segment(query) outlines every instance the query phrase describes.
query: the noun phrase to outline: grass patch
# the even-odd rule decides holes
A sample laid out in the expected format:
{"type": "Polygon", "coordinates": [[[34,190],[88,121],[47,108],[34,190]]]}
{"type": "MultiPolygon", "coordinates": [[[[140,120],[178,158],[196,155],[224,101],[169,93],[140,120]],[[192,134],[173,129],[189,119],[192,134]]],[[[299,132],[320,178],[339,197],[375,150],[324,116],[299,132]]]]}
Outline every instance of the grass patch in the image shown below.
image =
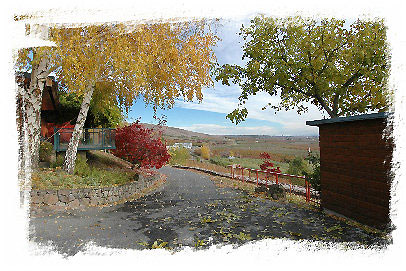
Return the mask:
{"type": "Polygon", "coordinates": [[[319,205],[313,202],[306,202],[305,197],[301,195],[297,195],[292,193],[286,193],[286,196],[287,202],[291,203],[304,208],[313,210],[317,210],[320,208],[319,205]]]}
{"type": "Polygon", "coordinates": [[[115,172],[94,168],[92,168],[85,174],[80,175],[76,174],[70,175],[60,169],[43,169],[32,174],[32,189],[60,189],[67,188],[71,189],[80,188],[89,188],[122,185],[131,181],[135,180],[136,176],[134,173],[126,172],[115,172]]]}
{"type": "MultiPolygon", "coordinates": [[[[221,187],[226,187],[243,190],[254,196],[268,199],[273,200],[271,197],[267,197],[260,193],[255,193],[256,184],[244,182],[238,180],[234,180],[230,178],[215,176],[210,176],[211,180],[215,183],[216,186],[221,187]]],[[[291,203],[304,208],[315,210],[319,208],[318,204],[311,202],[306,202],[305,197],[300,195],[298,195],[291,193],[286,193],[286,199],[287,203],[291,203]]]]}
{"type": "MultiPolygon", "coordinates": [[[[260,165],[263,163],[263,159],[247,158],[239,158],[229,159],[225,157],[221,157],[217,156],[209,160],[212,163],[221,166],[226,167],[233,164],[238,164],[245,168],[260,169],[260,165]]],[[[289,165],[286,163],[275,161],[271,161],[274,165],[276,167],[280,167],[283,173],[287,171],[289,165]]]]}
{"type": "MultiPolygon", "coordinates": [[[[214,157],[213,159],[207,160],[195,161],[197,160],[187,160],[178,164],[185,166],[192,167],[196,167],[204,169],[210,170],[221,173],[230,173],[230,168],[227,168],[227,165],[238,164],[246,168],[259,169],[259,165],[262,164],[262,160],[258,159],[244,158],[237,158],[233,159],[214,157]]],[[[288,164],[280,163],[278,162],[273,165],[281,167],[282,172],[285,168],[287,171],[288,164]]]]}
{"type": "MultiPolygon", "coordinates": [[[[226,167],[234,164],[238,164],[245,168],[260,169],[260,165],[263,163],[263,159],[246,158],[240,158],[230,159],[223,157],[216,156],[208,160],[191,160],[191,159],[180,161],[177,164],[190,167],[196,167],[209,170],[215,171],[221,173],[230,173],[230,168],[226,167]]],[[[271,161],[275,167],[280,167],[282,172],[286,172],[289,166],[288,163],[279,162],[275,161],[271,161]]],[[[293,177],[292,182],[296,182],[293,177]]],[[[240,174],[239,170],[237,173],[240,174]]],[[[245,173],[248,174],[248,172],[245,173]]]]}
{"type": "Polygon", "coordinates": [[[40,169],[32,174],[32,189],[38,190],[43,189],[65,189],[86,188],[90,188],[122,185],[137,179],[138,175],[134,172],[122,166],[120,166],[118,161],[108,155],[101,154],[101,152],[93,151],[89,160],[79,157],[78,157],[76,162],[75,173],[71,175],[62,170],[60,167],[40,169]]]}
{"type": "Polygon", "coordinates": [[[229,187],[231,188],[243,190],[254,194],[256,185],[251,183],[236,181],[232,179],[223,177],[215,176],[211,176],[211,180],[214,182],[216,186],[221,187],[229,187]]]}
{"type": "MultiPolygon", "coordinates": [[[[351,219],[348,219],[344,217],[338,216],[332,214],[326,213],[326,215],[335,219],[343,222],[350,226],[359,228],[363,230],[369,234],[375,234],[383,238],[391,239],[390,238],[390,231],[381,230],[365,225],[351,219]]],[[[330,228],[325,230],[328,232],[332,230],[336,230],[334,228],[330,228]]]]}
{"type": "MultiPolygon", "coordinates": [[[[249,168],[259,169],[259,164],[263,163],[261,159],[239,158],[232,159],[215,157],[208,161],[203,161],[187,160],[180,164],[184,166],[193,167],[214,171],[220,173],[230,173],[230,168],[227,168],[226,165],[239,164],[244,167],[249,168]],[[226,162],[231,161],[233,162],[226,162]]],[[[278,178],[279,182],[284,183],[305,187],[305,182],[302,178],[279,176],[278,178]]],[[[289,165],[288,163],[275,162],[274,165],[281,168],[282,172],[286,172],[289,165]]],[[[263,179],[267,178],[265,173],[259,173],[259,178],[263,179]]],[[[236,175],[240,176],[242,174],[238,168],[236,171],[236,175]]],[[[248,172],[244,170],[244,176],[248,177],[248,172]]],[[[252,173],[251,178],[255,180],[255,173],[252,173]]],[[[275,176],[271,175],[270,180],[275,180],[275,176]]]]}
{"type": "Polygon", "coordinates": [[[191,167],[195,167],[209,170],[222,173],[230,173],[230,169],[222,166],[216,165],[206,161],[198,161],[192,160],[188,160],[183,163],[180,165],[191,167]]]}

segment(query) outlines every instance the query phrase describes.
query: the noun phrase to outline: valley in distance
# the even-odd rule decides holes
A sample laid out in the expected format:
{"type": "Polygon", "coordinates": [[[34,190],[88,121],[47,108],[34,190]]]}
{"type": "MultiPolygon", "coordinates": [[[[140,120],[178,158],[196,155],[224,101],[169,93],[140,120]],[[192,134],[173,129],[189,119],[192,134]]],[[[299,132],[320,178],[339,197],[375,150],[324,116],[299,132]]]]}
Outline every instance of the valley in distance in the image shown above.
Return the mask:
{"type": "Polygon", "coordinates": [[[312,154],[319,155],[319,136],[289,136],[251,135],[212,135],[190,131],[178,128],[141,123],[145,128],[160,130],[162,131],[162,136],[168,146],[173,146],[177,143],[192,143],[192,147],[189,151],[191,156],[178,164],[189,166],[195,166],[224,172],[228,172],[227,165],[234,164],[239,164],[244,167],[251,168],[258,168],[263,161],[260,156],[261,153],[266,152],[270,154],[273,163],[281,168],[282,172],[287,172],[289,166],[289,162],[296,158],[305,159],[308,155],[310,150],[312,154]],[[208,160],[201,157],[200,148],[205,145],[210,149],[210,156],[208,160]]]}

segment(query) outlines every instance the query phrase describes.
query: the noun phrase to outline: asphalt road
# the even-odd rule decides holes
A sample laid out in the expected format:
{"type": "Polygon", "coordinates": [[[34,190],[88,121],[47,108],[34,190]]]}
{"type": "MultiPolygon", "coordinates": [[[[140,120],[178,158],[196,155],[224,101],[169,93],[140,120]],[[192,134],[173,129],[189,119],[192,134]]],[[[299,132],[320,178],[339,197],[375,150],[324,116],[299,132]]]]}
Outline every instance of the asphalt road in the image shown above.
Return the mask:
{"type": "Polygon", "coordinates": [[[186,246],[201,248],[216,244],[235,244],[236,246],[264,238],[288,238],[298,240],[302,239],[338,242],[355,242],[370,246],[385,247],[389,241],[378,236],[330,217],[320,211],[301,208],[293,204],[282,203],[253,197],[242,191],[230,188],[218,188],[208,176],[185,170],[164,167],[160,171],[168,176],[166,183],[155,192],[139,199],[116,206],[69,211],[53,214],[42,214],[30,218],[30,240],[42,244],[51,244],[56,251],[67,256],[72,255],[83,249],[87,241],[99,246],[115,248],[134,249],[154,248],[158,246],[176,250],[186,246]]]}

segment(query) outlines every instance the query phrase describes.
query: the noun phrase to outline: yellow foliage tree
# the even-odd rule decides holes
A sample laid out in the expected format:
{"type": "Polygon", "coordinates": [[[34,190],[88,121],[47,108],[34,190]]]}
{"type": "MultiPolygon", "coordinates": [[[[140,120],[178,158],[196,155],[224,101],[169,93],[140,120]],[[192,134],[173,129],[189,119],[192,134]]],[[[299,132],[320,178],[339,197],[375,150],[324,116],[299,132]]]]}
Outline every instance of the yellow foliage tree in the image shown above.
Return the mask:
{"type": "Polygon", "coordinates": [[[210,159],[210,149],[208,145],[204,144],[201,148],[201,157],[204,159],[208,159],[206,160],[210,159]]]}
{"type": "MultiPolygon", "coordinates": [[[[162,23],[138,25],[121,24],[99,25],[92,25],[80,27],[63,27],[50,29],[50,38],[57,45],[50,53],[57,63],[56,73],[59,80],[68,90],[75,91],[84,96],[81,108],[65,157],[64,169],[69,173],[73,174],[79,140],[94,91],[109,89],[110,93],[104,97],[106,105],[118,100],[121,106],[127,110],[137,98],[142,96],[145,102],[153,106],[154,110],[158,108],[171,108],[174,104],[175,100],[182,97],[189,101],[196,97],[199,101],[202,100],[202,88],[212,86],[213,83],[210,76],[210,69],[215,59],[213,48],[217,40],[204,21],[194,21],[192,22],[162,23]],[[111,84],[114,88],[97,88],[95,84],[111,84]]],[[[28,53],[23,51],[20,59],[25,60],[28,53]]]]}
{"type": "Polygon", "coordinates": [[[296,108],[298,113],[307,112],[309,102],[332,118],[366,113],[372,111],[387,111],[392,100],[390,95],[392,91],[387,84],[390,72],[390,56],[389,45],[387,41],[387,29],[383,20],[357,20],[349,24],[348,21],[331,18],[319,20],[297,17],[276,18],[260,15],[251,20],[250,26],[241,28],[240,34],[245,41],[243,48],[243,57],[245,66],[226,64],[219,68],[216,79],[226,85],[232,84],[238,84],[242,90],[237,108],[226,117],[237,124],[244,120],[248,114],[245,104],[250,95],[255,95],[259,92],[265,92],[272,96],[280,95],[280,103],[276,105],[271,103],[265,106],[263,110],[269,106],[276,110],[288,110],[296,108]]]}

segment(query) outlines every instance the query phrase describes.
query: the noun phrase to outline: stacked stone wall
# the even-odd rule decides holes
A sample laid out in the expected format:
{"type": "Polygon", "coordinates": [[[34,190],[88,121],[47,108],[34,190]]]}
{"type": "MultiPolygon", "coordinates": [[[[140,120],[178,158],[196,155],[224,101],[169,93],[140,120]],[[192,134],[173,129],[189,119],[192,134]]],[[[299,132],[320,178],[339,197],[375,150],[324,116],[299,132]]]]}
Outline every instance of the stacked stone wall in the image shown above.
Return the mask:
{"type": "Polygon", "coordinates": [[[119,202],[122,202],[132,198],[153,185],[158,181],[163,179],[165,175],[158,174],[151,176],[147,176],[139,175],[138,180],[120,186],[116,186],[97,188],[63,189],[55,190],[48,189],[46,190],[33,190],[30,192],[31,204],[32,207],[38,207],[43,206],[50,207],[75,209],[76,208],[92,206],[99,206],[108,205],[119,202]]]}

